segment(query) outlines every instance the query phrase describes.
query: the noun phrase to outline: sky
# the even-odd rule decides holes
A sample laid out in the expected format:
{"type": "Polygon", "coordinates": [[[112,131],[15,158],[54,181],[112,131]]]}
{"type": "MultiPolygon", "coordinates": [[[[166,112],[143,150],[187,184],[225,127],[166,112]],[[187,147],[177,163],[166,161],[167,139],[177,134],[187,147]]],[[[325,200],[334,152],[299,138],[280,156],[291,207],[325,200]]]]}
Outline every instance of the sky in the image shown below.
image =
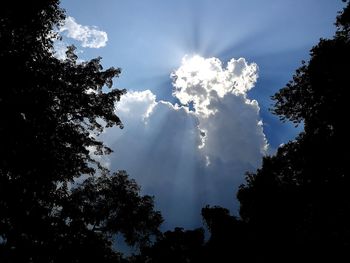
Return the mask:
{"type": "Polygon", "coordinates": [[[56,44],[56,56],[63,57],[65,45],[76,44],[79,59],[86,60],[100,56],[104,67],[120,67],[123,73],[115,80],[114,87],[129,91],[116,106],[116,113],[123,120],[124,129],[110,128],[100,138],[115,151],[102,160],[112,170],[125,170],[140,184],[143,194],[154,195],[156,208],[160,210],[165,220],[162,229],[167,230],[179,226],[190,228],[201,226],[200,209],[206,205],[219,205],[230,209],[237,216],[239,204],[235,196],[238,188],[244,181],[245,171],[254,172],[261,164],[262,156],[275,153],[278,146],[294,138],[303,128],[282,122],[268,110],[274,102],[269,98],[287,83],[303,60],[308,60],[310,48],[322,38],[332,37],[335,31],[335,17],[344,5],[340,0],[182,0],[176,1],[164,0],[63,0],[60,5],[66,9],[67,18],[65,23],[59,30],[64,40],[56,44]]]}

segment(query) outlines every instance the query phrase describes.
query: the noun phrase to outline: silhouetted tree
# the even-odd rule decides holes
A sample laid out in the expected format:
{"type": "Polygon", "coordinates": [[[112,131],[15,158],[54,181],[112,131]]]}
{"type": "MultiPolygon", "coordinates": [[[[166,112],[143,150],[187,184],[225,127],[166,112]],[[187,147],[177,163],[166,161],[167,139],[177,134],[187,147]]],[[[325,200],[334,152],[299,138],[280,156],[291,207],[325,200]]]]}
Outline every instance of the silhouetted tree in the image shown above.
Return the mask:
{"type": "Polygon", "coordinates": [[[111,150],[98,140],[97,136],[106,127],[123,125],[114,110],[114,105],[125,91],[112,88],[112,79],[120,74],[120,69],[111,68],[103,70],[99,58],[78,64],[73,46],[67,50],[67,59],[60,60],[52,56],[53,42],[57,37],[53,32],[63,21],[65,17],[64,11],[60,8],[58,0],[47,0],[43,1],[5,1],[0,7],[0,55],[2,88],[0,95],[0,262],[89,262],[93,259],[97,262],[108,262],[120,259],[120,255],[111,249],[112,234],[123,233],[130,244],[147,242],[150,234],[156,233],[161,220],[160,213],[153,211],[153,201],[149,196],[139,197],[139,190],[134,181],[130,181],[123,172],[108,177],[109,171],[91,156],[96,155],[108,154],[111,150]],[[87,176],[99,175],[99,178],[89,179],[80,186],[69,186],[82,175],[87,176]]]}
{"type": "Polygon", "coordinates": [[[186,230],[185,232],[183,228],[175,228],[174,231],[167,231],[163,234],[157,238],[156,242],[150,247],[146,247],[141,251],[141,255],[135,257],[130,261],[139,263],[143,262],[156,263],[161,263],[165,262],[170,263],[195,263],[204,262],[202,257],[203,253],[204,235],[204,230],[200,228],[193,230],[186,230]]]}
{"type": "Polygon", "coordinates": [[[258,256],[250,251],[255,243],[253,235],[245,222],[235,217],[230,215],[229,210],[218,206],[211,207],[207,206],[202,209],[202,215],[204,222],[210,233],[210,237],[204,246],[203,253],[203,259],[205,259],[209,262],[252,262],[258,256]]]}
{"type": "Polygon", "coordinates": [[[140,255],[133,256],[130,261],[135,263],[148,262],[169,262],[180,263],[184,262],[188,263],[211,262],[252,262],[259,261],[259,254],[251,252],[256,245],[255,237],[250,229],[247,223],[235,217],[230,215],[229,210],[221,207],[215,206],[214,207],[206,206],[202,211],[202,215],[205,226],[210,231],[210,236],[207,242],[204,241],[204,229],[200,228],[198,229],[185,231],[181,228],[175,228],[174,231],[168,231],[158,237],[156,241],[152,246],[143,248],[140,255]]]}
{"type": "Polygon", "coordinates": [[[158,227],[162,221],[160,213],[154,211],[153,200],[150,196],[139,196],[139,187],[134,180],[129,180],[125,171],[120,171],[110,176],[111,175],[96,177],[92,177],[86,180],[76,188],[74,188],[65,205],[62,213],[66,218],[70,218],[71,222],[75,224],[82,224],[91,226],[92,230],[109,235],[116,233],[121,233],[125,237],[125,241],[130,245],[138,244],[142,247],[149,244],[151,236],[160,234],[158,227]]]}
{"type": "Polygon", "coordinates": [[[346,153],[349,146],[347,137],[346,118],[348,112],[346,90],[350,83],[350,38],[349,31],[350,21],[349,17],[350,4],[347,0],[347,6],[337,18],[337,31],[333,39],[323,39],[310,51],[311,59],[307,64],[305,61],[288,84],[273,96],[275,104],[272,110],[275,114],[279,115],[283,121],[288,120],[298,124],[303,122],[304,130],[295,140],[280,147],[275,156],[264,158],[262,168],[255,173],[247,175],[246,185],[242,186],[238,193],[238,198],[241,203],[240,213],[243,220],[253,228],[258,238],[258,243],[263,244],[264,257],[271,261],[293,262],[304,259],[315,260],[319,259],[337,262],[342,257],[349,258],[346,252],[350,249],[350,179],[349,168],[350,158],[346,153]]]}

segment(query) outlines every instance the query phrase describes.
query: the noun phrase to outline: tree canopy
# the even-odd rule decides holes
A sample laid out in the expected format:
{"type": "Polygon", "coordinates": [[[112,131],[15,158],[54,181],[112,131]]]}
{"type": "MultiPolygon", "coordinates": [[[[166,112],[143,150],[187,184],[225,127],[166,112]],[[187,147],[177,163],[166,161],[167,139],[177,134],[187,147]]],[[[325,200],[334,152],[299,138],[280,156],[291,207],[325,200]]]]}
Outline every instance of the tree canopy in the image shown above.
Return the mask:
{"type": "Polygon", "coordinates": [[[2,5],[0,12],[0,53],[2,84],[0,96],[0,136],[1,140],[0,155],[0,262],[84,262],[88,259],[94,259],[98,262],[107,262],[120,256],[112,248],[112,235],[118,233],[123,233],[130,244],[143,244],[148,241],[151,234],[157,234],[162,219],[159,213],[153,210],[153,199],[148,196],[139,196],[139,187],[122,172],[112,174],[93,156],[111,153],[110,149],[98,140],[98,135],[107,127],[123,125],[115,112],[115,104],[126,91],[113,88],[113,78],[120,74],[120,68],[103,69],[99,57],[79,64],[73,46],[67,50],[67,59],[59,60],[53,56],[53,43],[58,38],[54,32],[63,22],[65,18],[64,10],[60,8],[57,0],[26,2],[19,4],[15,1],[8,1],[2,5]],[[76,183],[82,175],[92,177],[80,185],[76,183]]]}
{"type": "Polygon", "coordinates": [[[255,173],[248,174],[246,184],[241,187],[238,193],[238,198],[241,203],[240,213],[243,220],[249,223],[255,230],[260,241],[267,245],[266,250],[273,246],[279,252],[271,251],[270,257],[276,260],[283,255],[288,257],[290,261],[308,257],[313,260],[317,259],[339,260],[349,248],[350,240],[350,192],[349,157],[346,153],[348,146],[346,123],[347,106],[346,99],[346,90],[350,82],[348,71],[350,67],[349,14],[350,6],[349,1],[347,6],[337,17],[337,31],[333,39],[322,39],[310,52],[311,57],[308,63],[304,62],[288,84],[272,97],[276,101],[272,111],[284,120],[289,120],[297,124],[302,122],[305,130],[294,140],[280,147],[275,156],[269,156],[264,158],[262,167],[255,173]]]}

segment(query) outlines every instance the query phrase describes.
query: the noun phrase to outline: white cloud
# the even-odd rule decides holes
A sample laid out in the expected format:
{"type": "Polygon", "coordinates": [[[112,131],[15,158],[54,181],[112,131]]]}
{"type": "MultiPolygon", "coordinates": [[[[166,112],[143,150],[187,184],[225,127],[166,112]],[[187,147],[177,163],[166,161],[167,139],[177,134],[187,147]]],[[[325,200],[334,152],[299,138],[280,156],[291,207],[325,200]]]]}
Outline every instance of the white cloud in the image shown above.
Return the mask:
{"type": "Polygon", "coordinates": [[[100,30],[96,27],[92,26],[87,26],[81,25],[76,22],[74,18],[70,16],[66,18],[65,23],[60,29],[60,32],[66,32],[66,36],[81,42],[82,47],[95,48],[100,48],[106,46],[106,43],[108,39],[107,34],[106,32],[100,30]]]}
{"type": "Polygon", "coordinates": [[[53,56],[57,58],[57,59],[64,60],[66,59],[67,44],[61,41],[55,41],[54,43],[54,47],[52,51],[53,56]]]}
{"type": "Polygon", "coordinates": [[[212,158],[218,158],[224,162],[231,162],[233,157],[236,161],[248,162],[255,167],[261,161],[260,153],[265,153],[267,146],[266,140],[259,117],[259,107],[257,101],[248,99],[246,92],[253,88],[258,76],[258,66],[254,63],[248,64],[244,58],[232,59],[227,63],[227,67],[223,68],[221,61],[216,58],[212,58],[206,59],[199,56],[194,56],[190,58],[186,57],[182,60],[182,65],[172,74],[174,90],[173,95],[177,97],[182,104],[188,104],[192,102],[196,114],[199,120],[199,127],[206,136],[199,148],[206,154],[207,162],[210,163],[212,158]]]}
{"type": "Polygon", "coordinates": [[[259,107],[257,101],[247,99],[246,92],[252,88],[257,78],[257,64],[249,64],[243,59],[231,60],[225,70],[218,59],[205,59],[198,57],[198,64],[185,64],[192,59],[185,59],[179,69],[172,74],[175,89],[173,94],[184,104],[193,103],[194,111],[190,111],[188,107],[175,105],[165,101],[157,101],[155,95],[150,91],[128,92],[117,105],[117,113],[126,125],[124,129],[111,128],[103,134],[103,140],[116,151],[111,155],[111,169],[125,169],[142,187],[144,193],[155,195],[157,208],[161,210],[166,220],[165,228],[171,228],[175,226],[194,227],[201,224],[200,209],[207,204],[224,206],[230,208],[238,208],[234,197],[238,186],[243,183],[244,173],[255,169],[260,165],[261,159],[267,148],[267,144],[259,115],[259,107]]]}
{"type": "MultiPolygon", "coordinates": [[[[52,50],[51,51],[52,55],[56,58],[60,60],[65,60],[67,57],[66,52],[68,48],[69,45],[65,42],[60,40],[56,40],[58,41],[54,41],[54,45],[52,50]]],[[[76,62],[79,64],[80,64],[86,61],[84,59],[78,58],[76,62]]],[[[80,54],[84,52],[80,49],[76,49],[78,50],[75,50],[75,54],[79,55],[80,54]]],[[[89,92],[93,92],[93,90],[91,89],[87,91],[89,92]]]]}
{"type": "Polygon", "coordinates": [[[257,65],[254,63],[248,65],[244,58],[239,58],[238,60],[232,59],[228,62],[227,67],[223,68],[220,60],[216,58],[212,58],[206,59],[197,55],[190,58],[186,56],[183,58],[181,67],[172,74],[173,80],[173,84],[175,88],[173,95],[177,97],[181,103],[186,104],[193,102],[197,113],[205,117],[214,113],[216,109],[210,106],[211,100],[217,100],[217,98],[223,98],[226,94],[245,95],[245,93],[253,87],[257,79],[257,65]]]}

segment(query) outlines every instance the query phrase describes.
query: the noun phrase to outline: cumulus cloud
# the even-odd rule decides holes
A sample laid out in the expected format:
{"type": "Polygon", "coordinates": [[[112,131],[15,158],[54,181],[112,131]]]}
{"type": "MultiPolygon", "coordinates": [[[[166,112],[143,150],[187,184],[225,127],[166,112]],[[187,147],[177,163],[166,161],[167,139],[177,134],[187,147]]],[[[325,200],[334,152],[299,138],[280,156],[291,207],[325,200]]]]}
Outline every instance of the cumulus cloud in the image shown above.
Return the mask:
{"type": "Polygon", "coordinates": [[[70,16],[66,18],[65,23],[60,29],[60,33],[65,32],[67,37],[68,37],[81,42],[82,47],[95,48],[100,48],[106,46],[106,43],[108,39],[107,34],[106,32],[100,30],[96,27],[92,26],[85,26],[77,23],[74,18],[70,16]]]}
{"type": "Polygon", "coordinates": [[[199,120],[199,128],[201,129],[203,137],[203,143],[199,146],[206,155],[207,162],[210,163],[210,158],[218,158],[224,162],[231,162],[233,158],[242,162],[248,162],[254,166],[258,164],[261,158],[259,153],[264,153],[267,149],[266,139],[263,132],[262,123],[259,119],[259,107],[257,101],[248,99],[246,92],[253,88],[258,76],[258,66],[254,63],[248,64],[244,58],[232,59],[228,62],[225,68],[219,59],[215,58],[206,59],[199,56],[194,56],[190,58],[186,57],[182,60],[182,65],[172,74],[174,90],[173,95],[177,97],[181,103],[187,105],[193,102],[193,107],[199,120]]]}
{"type": "Polygon", "coordinates": [[[165,101],[157,101],[156,96],[150,90],[130,92],[122,98],[116,109],[125,126],[123,130],[112,128],[103,133],[103,140],[115,150],[110,159],[111,169],[125,169],[142,187],[144,193],[155,195],[157,208],[161,210],[166,220],[165,229],[177,226],[194,227],[201,225],[200,209],[207,204],[224,206],[236,210],[238,205],[235,196],[238,186],[243,183],[244,173],[255,169],[260,165],[261,159],[267,148],[267,144],[259,114],[259,107],[256,101],[248,99],[246,92],[253,87],[257,77],[257,64],[248,64],[243,58],[236,60],[232,59],[224,69],[220,60],[214,58],[206,59],[198,57],[184,59],[181,66],[172,74],[174,90],[173,94],[184,105],[174,105],[165,101]],[[194,107],[188,107],[192,103],[194,107]]]}
{"type": "Polygon", "coordinates": [[[186,56],[183,58],[181,67],[172,74],[173,80],[173,85],[175,88],[173,95],[179,99],[181,103],[186,104],[192,101],[197,113],[206,117],[211,114],[215,113],[216,109],[210,105],[211,101],[213,100],[217,101],[217,98],[222,98],[227,94],[243,95],[254,86],[257,79],[257,65],[254,63],[248,65],[244,58],[240,58],[237,60],[231,59],[228,63],[226,68],[223,68],[220,60],[216,58],[212,58],[206,59],[197,55],[189,58],[186,56]]]}

